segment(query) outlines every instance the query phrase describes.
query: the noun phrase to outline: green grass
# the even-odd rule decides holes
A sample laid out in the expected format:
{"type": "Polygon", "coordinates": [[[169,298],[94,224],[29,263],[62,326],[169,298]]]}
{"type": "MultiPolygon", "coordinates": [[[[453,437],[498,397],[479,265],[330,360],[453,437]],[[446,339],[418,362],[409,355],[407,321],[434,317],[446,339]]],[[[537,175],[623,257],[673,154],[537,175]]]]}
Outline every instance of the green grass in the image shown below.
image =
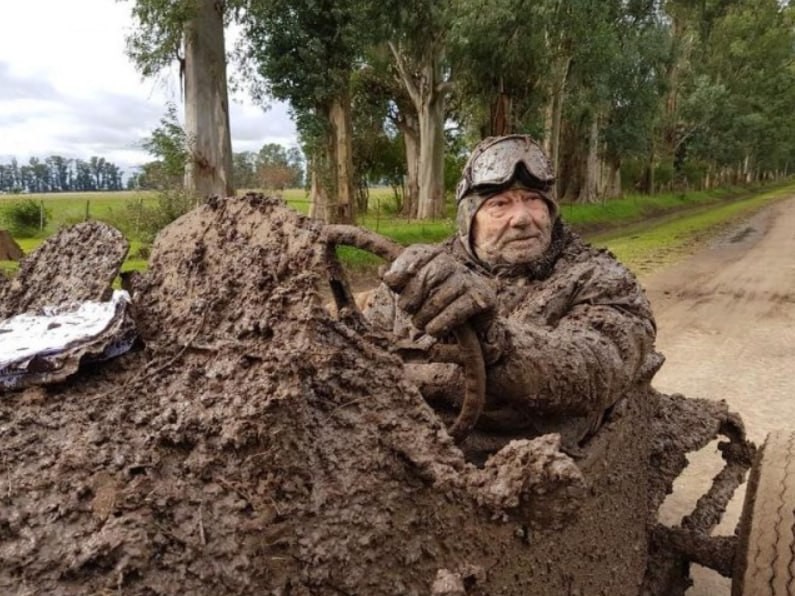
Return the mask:
{"type": "Polygon", "coordinates": [[[617,223],[624,224],[663,214],[710,205],[729,199],[747,196],[761,189],[745,187],[715,189],[708,191],[694,191],[686,194],[676,193],[664,193],[651,196],[643,195],[628,195],[623,198],[594,204],[565,204],[561,208],[564,219],[572,225],[585,231],[612,226],[617,223]]]}
{"type": "Polygon", "coordinates": [[[48,224],[39,236],[39,243],[62,226],[76,223],[87,220],[86,214],[91,219],[110,222],[124,216],[126,205],[133,201],[143,201],[147,206],[156,203],[156,193],[149,191],[122,191],[116,192],[48,193],[44,194],[8,195],[0,197],[0,210],[4,204],[18,201],[33,200],[37,202],[43,201],[45,210],[49,211],[51,216],[48,224]]]}

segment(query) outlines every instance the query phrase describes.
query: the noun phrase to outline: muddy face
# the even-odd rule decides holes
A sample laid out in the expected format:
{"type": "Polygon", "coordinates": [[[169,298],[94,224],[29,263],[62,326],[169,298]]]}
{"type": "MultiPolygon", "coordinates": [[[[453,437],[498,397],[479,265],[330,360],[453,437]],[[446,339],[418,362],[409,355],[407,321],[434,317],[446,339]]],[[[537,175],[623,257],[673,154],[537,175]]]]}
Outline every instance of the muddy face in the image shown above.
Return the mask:
{"type": "Polygon", "coordinates": [[[472,229],[472,242],[475,255],[483,262],[492,266],[502,264],[520,265],[532,262],[541,256],[547,249],[551,241],[552,223],[547,202],[539,195],[526,189],[510,189],[489,198],[480,207],[474,217],[472,229]]]}

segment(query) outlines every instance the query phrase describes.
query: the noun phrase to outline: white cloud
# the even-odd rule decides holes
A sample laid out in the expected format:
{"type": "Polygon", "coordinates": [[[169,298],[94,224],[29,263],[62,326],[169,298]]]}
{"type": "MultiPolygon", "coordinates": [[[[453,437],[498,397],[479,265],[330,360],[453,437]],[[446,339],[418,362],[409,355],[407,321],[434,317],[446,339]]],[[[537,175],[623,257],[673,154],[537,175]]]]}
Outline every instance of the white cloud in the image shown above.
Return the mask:
{"type": "MultiPolygon", "coordinates": [[[[85,159],[98,154],[127,170],[152,158],[140,148],[140,141],[158,125],[169,101],[179,104],[179,87],[176,73],[168,72],[153,80],[142,80],[125,53],[125,38],[133,24],[130,14],[132,3],[109,0],[26,0],[22,2],[4,0],[0,22],[0,164],[15,156],[22,162],[32,156],[43,157],[54,154],[85,159]]],[[[291,145],[296,144],[296,132],[285,105],[277,102],[267,111],[248,102],[240,103],[233,101],[229,107],[234,151],[255,150],[269,142],[291,145]]]]}

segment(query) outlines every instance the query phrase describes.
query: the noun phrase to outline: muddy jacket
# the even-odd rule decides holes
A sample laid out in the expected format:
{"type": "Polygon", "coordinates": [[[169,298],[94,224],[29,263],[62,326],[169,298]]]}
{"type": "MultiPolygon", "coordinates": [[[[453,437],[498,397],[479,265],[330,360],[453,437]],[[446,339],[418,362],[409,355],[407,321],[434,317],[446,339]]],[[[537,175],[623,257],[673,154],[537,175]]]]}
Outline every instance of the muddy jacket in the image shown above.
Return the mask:
{"type": "MultiPolygon", "coordinates": [[[[662,362],[662,357],[654,351],[655,325],[648,301],[636,278],[607,251],[592,248],[561,224],[557,224],[544,266],[527,271],[491,273],[480,267],[466,252],[456,237],[443,246],[469,267],[490,279],[497,293],[499,312],[494,324],[480,336],[487,364],[487,405],[478,427],[504,432],[520,431],[524,434],[561,433],[567,444],[578,443],[596,429],[607,411],[630,391],[646,386],[662,362]]],[[[364,312],[373,325],[404,340],[411,340],[427,349],[435,340],[412,327],[409,317],[396,306],[396,296],[383,284],[371,298],[364,312]]],[[[459,374],[446,365],[413,367],[409,372],[429,400],[456,401],[450,392],[461,395],[459,374]]]]}

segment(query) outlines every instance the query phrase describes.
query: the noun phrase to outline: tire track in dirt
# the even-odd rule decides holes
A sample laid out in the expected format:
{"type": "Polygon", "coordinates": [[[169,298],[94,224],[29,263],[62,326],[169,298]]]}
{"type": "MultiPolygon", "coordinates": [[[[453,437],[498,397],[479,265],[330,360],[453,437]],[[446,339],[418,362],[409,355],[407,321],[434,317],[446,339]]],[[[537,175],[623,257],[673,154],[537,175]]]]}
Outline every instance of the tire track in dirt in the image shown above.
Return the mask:
{"type": "MultiPolygon", "coordinates": [[[[793,372],[795,357],[795,196],[775,203],[723,233],[702,250],[672,266],[641,278],[654,307],[658,325],[658,347],[668,359],[653,384],[662,391],[712,399],[725,399],[732,409],[742,414],[750,438],[759,445],[773,429],[795,429],[795,408],[793,372]]],[[[691,464],[662,508],[660,517],[665,523],[674,524],[692,508],[721,465],[714,444],[691,458],[691,464]]],[[[688,591],[689,596],[719,596],[729,593],[730,582],[709,570],[694,569],[695,586],[688,591]]],[[[739,517],[743,494],[737,494],[731,503],[725,519],[715,531],[719,534],[731,534],[739,517]]]]}

